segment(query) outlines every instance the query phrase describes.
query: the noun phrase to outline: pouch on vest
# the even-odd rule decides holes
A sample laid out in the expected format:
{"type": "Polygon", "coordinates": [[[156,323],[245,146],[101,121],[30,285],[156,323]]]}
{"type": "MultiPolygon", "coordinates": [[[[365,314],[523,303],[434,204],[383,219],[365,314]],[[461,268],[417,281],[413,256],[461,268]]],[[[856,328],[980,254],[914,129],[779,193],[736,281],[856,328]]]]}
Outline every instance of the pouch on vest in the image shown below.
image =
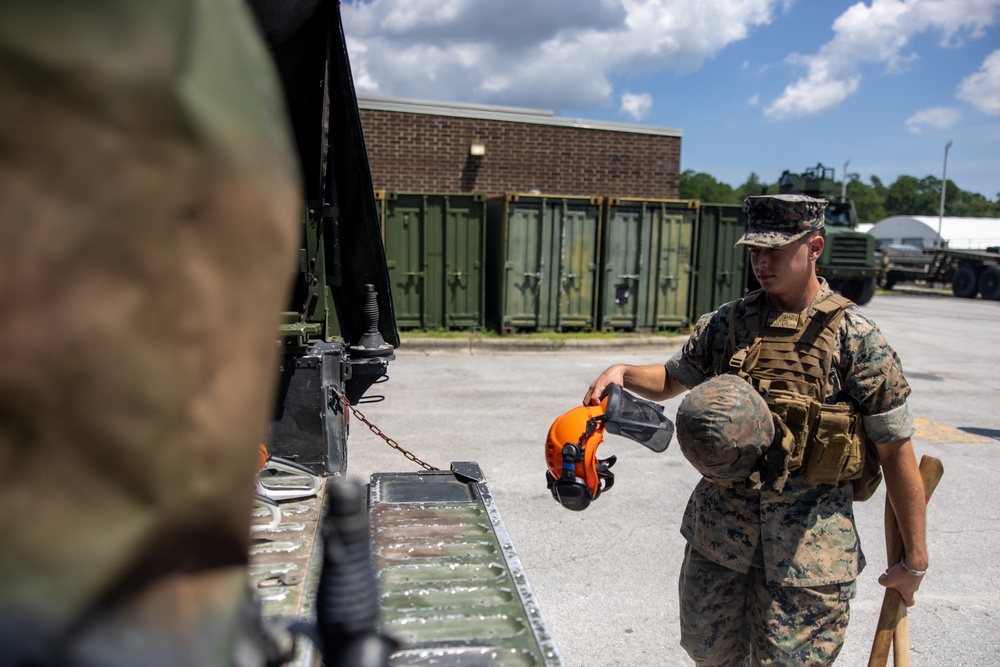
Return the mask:
{"type": "Polygon", "coordinates": [[[758,469],[750,476],[747,487],[754,491],[765,489],[781,494],[789,476],[787,465],[787,458],[795,448],[795,440],[791,432],[781,419],[772,412],[775,434],[771,444],[762,454],[758,464],[758,469]]]}
{"type": "Polygon", "coordinates": [[[819,415],[819,404],[805,396],[790,392],[774,390],[768,393],[766,400],[773,414],[779,418],[788,428],[794,439],[793,449],[788,454],[786,465],[789,472],[796,470],[803,465],[812,427],[819,415]]]}
{"type": "Polygon", "coordinates": [[[854,479],[860,477],[864,461],[862,447],[864,437],[861,431],[861,420],[848,403],[822,404],[815,435],[809,450],[804,472],[805,479],[811,484],[835,484],[841,481],[854,479]]]}

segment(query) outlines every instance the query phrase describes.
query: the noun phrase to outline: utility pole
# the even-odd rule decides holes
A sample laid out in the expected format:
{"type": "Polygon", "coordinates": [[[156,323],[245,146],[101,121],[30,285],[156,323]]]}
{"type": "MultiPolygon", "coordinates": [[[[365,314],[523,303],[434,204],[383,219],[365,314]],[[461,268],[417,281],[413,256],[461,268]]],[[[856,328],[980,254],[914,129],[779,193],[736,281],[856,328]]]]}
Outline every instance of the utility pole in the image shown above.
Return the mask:
{"type": "Polygon", "coordinates": [[[942,240],[941,236],[945,204],[945,195],[947,179],[946,180],[948,154],[949,150],[953,144],[953,140],[949,140],[945,146],[943,168],[939,214],[938,237],[938,248],[942,247],[942,240]]]}
{"type": "Polygon", "coordinates": [[[850,163],[850,158],[845,162],[842,174],[842,192],[841,196],[842,202],[846,202],[846,192],[848,176],[848,167],[850,163]]]}

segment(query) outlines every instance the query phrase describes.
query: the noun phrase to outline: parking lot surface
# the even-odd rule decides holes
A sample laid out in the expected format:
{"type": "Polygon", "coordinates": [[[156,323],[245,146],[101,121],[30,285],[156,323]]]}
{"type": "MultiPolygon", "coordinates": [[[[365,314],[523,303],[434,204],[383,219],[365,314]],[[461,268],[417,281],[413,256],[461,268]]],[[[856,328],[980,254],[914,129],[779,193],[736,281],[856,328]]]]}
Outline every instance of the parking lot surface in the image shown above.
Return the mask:
{"type": "MultiPolygon", "coordinates": [[[[615,486],[585,511],[576,514],[560,507],[546,491],[543,446],[550,423],[560,414],[580,403],[588,384],[609,364],[663,362],[684,340],[647,337],[550,349],[545,344],[476,346],[465,343],[439,345],[418,341],[402,346],[389,368],[390,380],[372,389],[386,400],[360,405],[361,410],[385,432],[432,465],[446,469],[451,461],[479,461],[566,666],[671,666],[692,664],[680,647],[676,584],[684,542],[678,531],[684,505],[699,477],[674,444],[661,455],[617,436],[607,436],[598,453],[618,455],[615,486]]],[[[929,454],[944,461],[945,475],[928,508],[928,532],[931,566],[909,619],[913,665],[991,667],[1000,664],[1000,437],[1000,302],[960,299],[939,294],[893,293],[877,296],[863,310],[876,321],[901,358],[912,388],[910,407],[919,427],[913,442],[918,456],[929,454]]],[[[884,566],[884,484],[873,499],[856,505],[856,517],[868,566],[859,579],[847,641],[837,665],[866,665],[884,590],[876,581],[884,566]]],[[[364,481],[373,471],[418,469],[353,419],[348,474],[364,481]]],[[[664,403],[672,419],[680,398],[664,403]]]]}

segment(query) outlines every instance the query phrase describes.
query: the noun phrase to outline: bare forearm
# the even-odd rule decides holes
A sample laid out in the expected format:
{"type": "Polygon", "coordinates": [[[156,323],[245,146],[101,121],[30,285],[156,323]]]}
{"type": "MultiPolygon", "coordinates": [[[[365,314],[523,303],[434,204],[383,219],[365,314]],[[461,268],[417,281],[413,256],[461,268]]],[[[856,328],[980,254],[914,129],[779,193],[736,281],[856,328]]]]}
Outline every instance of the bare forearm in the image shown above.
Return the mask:
{"type": "Polygon", "coordinates": [[[929,562],[926,544],[926,500],[923,486],[910,440],[906,440],[880,446],[880,456],[888,494],[899,525],[901,534],[905,547],[907,565],[916,570],[925,570],[929,562]]]}
{"type": "Polygon", "coordinates": [[[639,366],[622,364],[616,364],[607,369],[590,385],[584,399],[584,404],[596,403],[600,398],[607,384],[617,384],[649,400],[660,401],[668,399],[679,394],[684,391],[684,387],[673,379],[662,364],[655,364],[639,366]]]}
{"type": "Polygon", "coordinates": [[[650,400],[661,401],[674,397],[684,391],[684,387],[675,381],[662,364],[643,366],[626,366],[624,376],[624,387],[629,390],[650,400]]]}
{"type": "Polygon", "coordinates": [[[924,488],[909,439],[878,446],[883,473],[885,478],[888,496],[895,514],[904,546],[906,569],[899,563],[891,564],[886,573],[878,578],[882,585],[898,590],[906,606],[914,605],[916,592],[919,588],[923,578],[921,572],[927,570],[929,562],[926,540],[926,501],[924,488]]]}

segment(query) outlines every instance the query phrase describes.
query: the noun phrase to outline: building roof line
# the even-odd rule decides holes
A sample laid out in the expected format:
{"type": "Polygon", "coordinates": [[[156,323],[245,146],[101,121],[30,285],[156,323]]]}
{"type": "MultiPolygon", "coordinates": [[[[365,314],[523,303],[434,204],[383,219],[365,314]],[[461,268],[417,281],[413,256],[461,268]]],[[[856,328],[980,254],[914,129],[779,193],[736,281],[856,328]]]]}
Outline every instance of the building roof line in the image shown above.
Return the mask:
{"type": "Polygon", "coordinates": [[[443,102],[424,100],[367,96],[358,95],[358,104],[361,109],[501,121],[513,122],[640,134],[681,137],[683,132],[679,129],[606,121],[558,117],[551,110],[462,103],[443,102]]]}

